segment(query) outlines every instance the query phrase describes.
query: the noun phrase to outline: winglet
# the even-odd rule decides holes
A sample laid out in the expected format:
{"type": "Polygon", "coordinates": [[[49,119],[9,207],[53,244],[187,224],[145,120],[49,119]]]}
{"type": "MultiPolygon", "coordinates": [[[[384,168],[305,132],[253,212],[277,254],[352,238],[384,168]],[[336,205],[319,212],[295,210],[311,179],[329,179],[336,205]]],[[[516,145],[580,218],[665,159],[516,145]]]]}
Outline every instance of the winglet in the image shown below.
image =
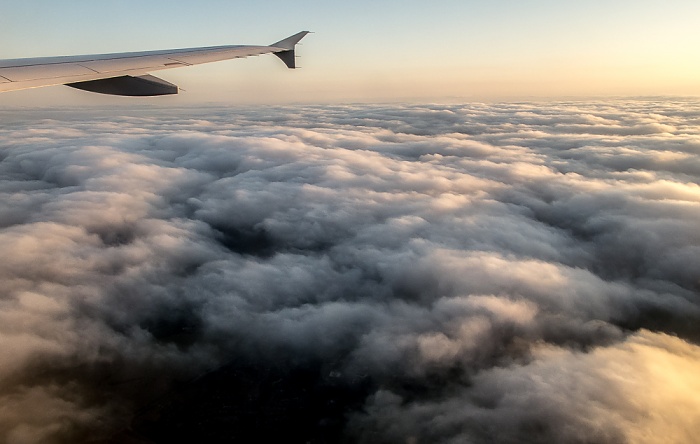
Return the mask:
{"type": "Polygon", "coordinates": [[[295,47],[298,42],[310,32],[308,31],[303,31],[271,45],[271,47],[279,48],[282,50],[273,53],[284,62],[289,69],[296,69],[296,64],[295,47]]]}
{"type": "Polygon", "coordinates": [[[304,37],[311,32],[307,31],[303,31],[273,44],[268,46],[280,48],[287,50],[294,50],[295,45],[304,37]]]}

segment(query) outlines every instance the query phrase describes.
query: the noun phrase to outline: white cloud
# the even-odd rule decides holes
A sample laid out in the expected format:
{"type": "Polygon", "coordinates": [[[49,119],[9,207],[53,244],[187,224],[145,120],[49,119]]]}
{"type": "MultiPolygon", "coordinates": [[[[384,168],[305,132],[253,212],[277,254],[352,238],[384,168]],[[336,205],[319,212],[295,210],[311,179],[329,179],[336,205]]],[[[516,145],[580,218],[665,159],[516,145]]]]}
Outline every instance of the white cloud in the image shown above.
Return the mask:
{"type": "Polygon", "coordinates": [[[445,106],[328,106],[112,111],[19,111],[0,130],[0,355],[0,442],[74,442],[97,436],[124,436],[129,427],[157,441],[167,441],[170,422],[181,424],[181,435],[200,433],[198,415],[207,415],[208,436],[286,436],[289,440],[336,439],[342,434],[365,442],[481,442],[500,441],[645,442],[662,432],[672,442],[692,442],[699,392],[691,376],[698,371],[700,238],[695,227],[700,214],[697,103],[619,101],[606,103],[512,104],[445,106]],[[259,410],[255,422],[245,415],[269,395],[277,407],[259,410]],[[41,417],[28,414],[38,404],[49,406],[41,417]]]}

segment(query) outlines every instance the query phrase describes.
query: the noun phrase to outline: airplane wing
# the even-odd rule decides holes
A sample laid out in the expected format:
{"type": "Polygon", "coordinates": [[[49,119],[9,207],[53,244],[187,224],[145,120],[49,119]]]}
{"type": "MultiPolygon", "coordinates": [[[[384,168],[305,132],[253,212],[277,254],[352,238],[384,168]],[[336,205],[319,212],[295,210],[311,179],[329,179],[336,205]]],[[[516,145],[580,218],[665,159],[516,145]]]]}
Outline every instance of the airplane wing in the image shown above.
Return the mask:
{"type": "Polygon", "coordinates": [[[250,46],[236,45],[168,50],[110,54],[0,60],[0,92],[56,85],[65,85],[88,91],[106,94],[130,96],[152,96],[177,94],[179,90],[177,86],[148,74],[149,72],[218,61],[272,53],[278,57],[291,69],[296,68],[295,59],[295,46],[309,31],[304,31],[268,46],[250,46]]]}

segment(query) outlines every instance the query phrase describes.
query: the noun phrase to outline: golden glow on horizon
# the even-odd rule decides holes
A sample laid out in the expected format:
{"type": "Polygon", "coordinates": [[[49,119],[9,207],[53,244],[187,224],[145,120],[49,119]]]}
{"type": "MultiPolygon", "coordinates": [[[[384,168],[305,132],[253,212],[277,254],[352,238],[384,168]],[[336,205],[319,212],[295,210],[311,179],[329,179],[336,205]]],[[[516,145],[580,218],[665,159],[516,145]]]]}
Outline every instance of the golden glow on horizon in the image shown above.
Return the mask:
{"type": "MultiPolygon", "coordinates": [[[[470,100],[499,100],[558,97],[700,95],[700,59],[697,55],[700,39],[697,29],[699,2],[682,0],[669,4],[640,0],[636,2],[622,1],[613,3],[568,4],[542,1],[524,2],[502,1],[484,5],[473,2],[445,2],[442,8],[428,8],[421,3],[409,2],[398,8],[380,4],[372,15],[360,3],[348,8],[340,21],[337,5],[328,4],[313,11],[298,12],[297,19],[318,33],[305,39],[300,50],[302,70],[292,73],[282,69],[277,59],[265,57],[162,72],[162,76],[187,91],[175,100],[179,103],[217,102],[244,103],[431,101],[459,98],[470,100]]],[[[154,36],[152,31],[125,36],[122,27],[87,42],[83,37],[68,33],[62,38],[75,46],[74,54],[149,49],[226,43],[231,31],[222,32],[214,25],[171,35],[164,31],[154,36]]],[[[86,97],[86,93],[55,88],[35,95],[40,103],[93,103],[96,99],[86,97]]],[[[275,39],[242,29],[232,43],[264,43],[275,39]]],[[[33,101],[34,93],[1,94],[0,103],[21,105],[33,101]]],[[[48,53],[30,53],[13,45],[9,56],[52,55],[55,42],[40,41],[48,53]]],[[[21,42],[35,52],[39,42],[21,42]]],[[[170,98],[149,99],[149,103],[162,103],[170,98]]],[[[280,28],[278,23],[270,23],[271,33],[280,28]]],[[[173,20],[187,20],[182,11],[173,20]]],[[[100,96],[102,104],[116,99],[100,96]]],[[[17,38],[7,34],[6,42],[17,38]]]]}

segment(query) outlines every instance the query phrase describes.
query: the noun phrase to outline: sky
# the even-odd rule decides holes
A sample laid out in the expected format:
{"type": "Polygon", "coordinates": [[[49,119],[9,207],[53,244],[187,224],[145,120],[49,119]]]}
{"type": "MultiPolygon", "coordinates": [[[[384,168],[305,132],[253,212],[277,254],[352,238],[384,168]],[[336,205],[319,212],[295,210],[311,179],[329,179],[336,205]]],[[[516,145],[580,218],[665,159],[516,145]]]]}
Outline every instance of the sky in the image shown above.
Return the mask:
{"type": "MultiPolygon", "coordinates": [[[[206,1],[175,4],[166,1],[74,2],[68,7],[56,1],[40,0],[29,2],[13,2],[4,6],[0,24],[0,58],[101,53],[232,44],[269,44],[301,30],[315,31],[300,48],[302,70],[288,73],[274,56],[218,63],[159,73],[187,91],[179,98],[160,98],[168,103],[298,103],[479,100],[597,96],[700,95],[700,74],[700,33],[696,32],[700,3],[689,0],[668,2],[641,0],[571,2],[549,1],[474,1],[462,0],[357,2],[287,1],[250,2],[232,1],[206,1]]],[[[54,87],[49,91],[2,94],[3,103],[22,105],[51,102],[79,104],[116,103],[123,99],[89,97],[84,93],[54,87]]]]}
{"type": "Polygon", "coordinates": [[[225,442],[358,443],[695,443],[700,432],[700,230],[700,102],[663,100],[439,105],[321,105],[221,107],[0,110],[0,441],[8,444],[225,442]]]}

